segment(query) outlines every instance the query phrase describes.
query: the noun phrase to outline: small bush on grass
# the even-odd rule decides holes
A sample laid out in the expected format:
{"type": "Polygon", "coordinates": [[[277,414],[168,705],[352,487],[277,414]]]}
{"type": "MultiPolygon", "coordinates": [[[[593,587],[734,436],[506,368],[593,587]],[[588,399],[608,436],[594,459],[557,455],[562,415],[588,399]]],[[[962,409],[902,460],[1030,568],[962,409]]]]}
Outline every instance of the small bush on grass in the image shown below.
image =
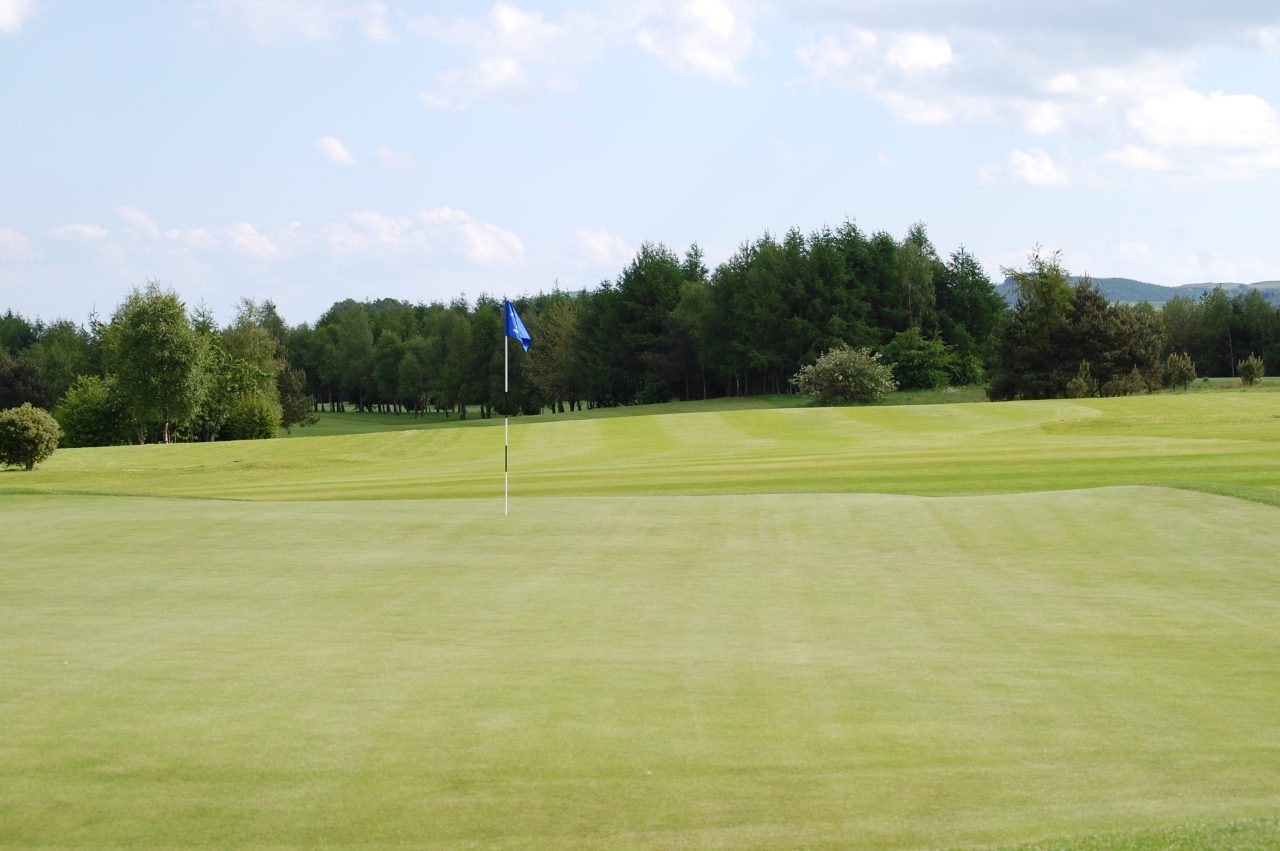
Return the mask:
{"type": "Polygon", "coordinates": [[[0,411],[0,465],[22,466],[27,470],[33,470],[35,465],[52,455],[62,435],[61,429],[52,416],[42,409],[33,407],[29,402],[18,407],[0,411]]]}
{"type": "Polygon", "coordinates": [[[219,435],[222,440],[268,439],[276,437],[281,424],[282,416],[280,406],[272,400],[260,395],[247,395],[235,402],[221,428],[219,435]]]}
{"type": "Polygon", "coordinates": [[[803,367],[791,380],[792,384],[819,405],[836,405],[878,401],[897,388],[891,368],[879,361],[879,356],[865,348],[855,349],[843,346],[826,352],[814,363],[803,367]]]}
{"type": "Polygon", "coordinates": [[[1257,357],[1254,353],[1237,363],[1237,373],[1242,382],[1245,386],[1251,386],[1264,377],[1265,373],[1264,363],[1261,358],[1257,357]]]}
{"type": "Polygon", "coordinates": [[[1171,388],[1179,386],[1185,391],[1189,385],[1196,377],[1196,369],[1194,363],[1188,354],[1184,353],[1179,354],[1173,353],[1167,357],[1163,368],[1162,379],[1162,385],[1166,388],[1171,388]]]}

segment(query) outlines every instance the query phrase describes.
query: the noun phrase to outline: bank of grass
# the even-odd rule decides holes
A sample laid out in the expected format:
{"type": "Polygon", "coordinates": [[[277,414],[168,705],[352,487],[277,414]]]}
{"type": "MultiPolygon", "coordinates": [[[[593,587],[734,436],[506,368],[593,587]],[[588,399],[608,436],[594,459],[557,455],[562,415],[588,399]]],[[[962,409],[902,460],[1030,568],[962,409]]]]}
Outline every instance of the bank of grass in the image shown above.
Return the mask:
{"type": "MultiPolygon", "coordinates": [[[[518,498],[585,495],[694,495],[775,492],[870,492],[931,495],[1019,492],[1136,484],[1173,486],[1228,494],[1280,505],[1280,394],[1265,392],[1167,394],[1109,399],[812,409],[774,407],[572,419],[517,418],[510,428],[512,491],[518,498]]],[[[0,487],[47,492],[155,495],[272,500],[435,498],[491,498],[502,493],[502,428],[427,428],[302,440],[60,450],[33,474],[0,473],[0,487]]]]}
{"type": "MultiPolygon", "coordinates": [[[[480,418],[480,406],[471,406],[469,419],[460,420],[456,412],[396,413],[349,411],[339,413],[327,410],[316,413],[317,421],[315,425],[281,430],[280,437],[307,437],[389,432],[423,428],[456,427],[482,427],[502,424],[502,417],[480,418]]],[[[536,416],[517,416],[518,421],[554,422],[681,413],[698,413],[804,407],[810,405],[807,397],[791,394],[776,394],[757,396],[720,398],[671,403],[592,408],[557,413],[549,409],[536,416]]],[[[883,406],[956,403],[985,401],[985,391],[979,386],[895,392],[876,404],[883,406]]]]}
{"type": "Polygon", "coordinates": [[[512,514],[502,517],[501,431],[467,427],[209,445],[60,450],[37,472],[0,472],[0,660],[0,846],[552,848],[786,847],[1267,848],[1280,846],[1280,631],[1280,522],[1280,394],[1249,391],[1079,401],[819,409],[767,406],[512,424],[512,514]]]}

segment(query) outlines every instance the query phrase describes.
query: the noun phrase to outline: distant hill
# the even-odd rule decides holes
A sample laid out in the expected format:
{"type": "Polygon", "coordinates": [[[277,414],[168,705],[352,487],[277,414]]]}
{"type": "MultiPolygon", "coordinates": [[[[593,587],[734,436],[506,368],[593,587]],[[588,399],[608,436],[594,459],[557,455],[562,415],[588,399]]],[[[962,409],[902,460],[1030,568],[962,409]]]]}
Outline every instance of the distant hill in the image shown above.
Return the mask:
{"type": "MultiPolygon", "coordinates": [[[[1093,282],[1108,300],[1119,302],[1162,304],[1177,296],[1196,299],[1220,286],[1229,296],[1247,292],[1252,289],[1258,289],[1267,301],[1280,306],[1280,281],[1266,281],[1249,284],[1239,283],[1203,283],[1169,286],[1149,283],[1126,278],[1092,278],[1093,282]]],[[[1011,279],[1007,278],[997,287],[997,291],[1012,305],[1016,299],[1016,288],[1011,279]]],[[[1077,276],[1073,276],[1073,284],[1081,279],[1077,276]]]]}

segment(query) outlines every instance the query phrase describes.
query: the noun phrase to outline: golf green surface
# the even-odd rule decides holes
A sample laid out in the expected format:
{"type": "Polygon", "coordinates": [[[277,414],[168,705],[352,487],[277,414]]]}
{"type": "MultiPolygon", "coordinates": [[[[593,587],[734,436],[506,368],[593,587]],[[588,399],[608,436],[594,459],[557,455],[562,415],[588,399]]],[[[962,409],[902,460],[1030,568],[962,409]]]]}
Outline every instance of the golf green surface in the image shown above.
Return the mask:
{"type": "Polygon", "coordinates": [[[87,847],[783,848],[794,847],[1275,848],[1280,834],[1280,394],[1252,392],[898,408],[730,410],[512,424],[512,513],[502,516],[501,428],[451,428],[215,445],[62,450],[35,472],[0,472],[0,661],[0,846],[87,847]]]}

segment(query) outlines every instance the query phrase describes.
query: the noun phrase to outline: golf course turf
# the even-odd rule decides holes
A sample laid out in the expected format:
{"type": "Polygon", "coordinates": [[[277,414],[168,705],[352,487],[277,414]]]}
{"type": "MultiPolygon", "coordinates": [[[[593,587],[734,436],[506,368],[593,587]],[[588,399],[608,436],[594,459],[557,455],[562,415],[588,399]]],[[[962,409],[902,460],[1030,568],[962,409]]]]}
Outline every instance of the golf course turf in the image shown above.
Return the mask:
{"type": "Polygon", "coordinates": [[[720,847],[1273,848],[1280,839],[1280,393],[1249,391],[1067,401],[829,409],[739,408],[511,423],[512,514],[502,516],[502,429],[452,427],[255,442],[61,450],[34,472],[0,471],[0,660],[0,846],[569,848],[720,847]]]}

